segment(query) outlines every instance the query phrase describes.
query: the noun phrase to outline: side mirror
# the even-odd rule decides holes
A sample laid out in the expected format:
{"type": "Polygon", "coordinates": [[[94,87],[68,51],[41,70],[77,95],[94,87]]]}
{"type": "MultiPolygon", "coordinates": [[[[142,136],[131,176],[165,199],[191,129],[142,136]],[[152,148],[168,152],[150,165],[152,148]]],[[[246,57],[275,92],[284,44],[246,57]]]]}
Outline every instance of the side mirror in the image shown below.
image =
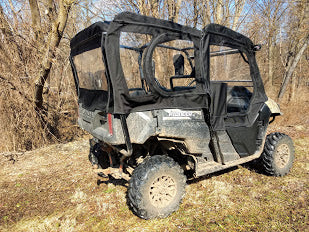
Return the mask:
{"type": "Polygon", "coordinates": [[[261,44],[256,44],[258,45],[254,45],[253,50],[255,51],[257,51],[261,50],[262,46],[261,44]]]}

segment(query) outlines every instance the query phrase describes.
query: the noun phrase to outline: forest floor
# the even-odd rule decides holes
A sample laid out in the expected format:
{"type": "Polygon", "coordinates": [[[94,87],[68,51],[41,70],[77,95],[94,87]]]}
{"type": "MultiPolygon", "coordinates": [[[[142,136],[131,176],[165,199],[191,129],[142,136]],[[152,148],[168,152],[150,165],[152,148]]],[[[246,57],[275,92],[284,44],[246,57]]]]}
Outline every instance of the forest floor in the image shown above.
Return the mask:
{"type": "Polygon", "coordinates": [[[294,140],[296,151],[296,158],[291,172],[286,177],[271,177],[257,172],[245,166],[240,166],[195,180],[188,183],[185,196],[179,210],[167,218],[146,221],[135,216],[130,210],[126,202],[127,183],[122,181],[110,181],[101,178],[94,174],[87,157],[89,149],[88,140],[84,138],[74,142],[53,145],[21,154],[8,154],[0,156],[0,231],[93,231],[239,231],[308,231],[309,225],[309,174],[309,134],[308,123],[301,125],[280,127],[275,125],[270,127],[270,131],[279,131],[289,134],[294,140]]]}

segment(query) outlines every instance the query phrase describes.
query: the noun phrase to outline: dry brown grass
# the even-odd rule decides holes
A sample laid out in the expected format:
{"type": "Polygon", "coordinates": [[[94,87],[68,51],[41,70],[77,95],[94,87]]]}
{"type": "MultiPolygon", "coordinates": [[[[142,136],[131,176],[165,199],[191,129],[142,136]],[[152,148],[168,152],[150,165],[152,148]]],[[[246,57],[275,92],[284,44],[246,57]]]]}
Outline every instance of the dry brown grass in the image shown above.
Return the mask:
{"type": "MultiPolygon", "coordinates": [[[[184,230],[193,231],[305,231],[308,227],[308,205],[309,199],[308,178],[309,170],[307,153],[309,152],[309,136],[304,136],[300,133],[292,135],[296,146],[296,158],[294,166],[290,174],[283,178],[269,177],[242,166],[209,176],[189,183],[186,196],[179,210],[166,219],[159,219],[148,221],[137,218],[129,209],[126,203],[126,183],[121,181],[109,182],[93,174],[87,157],[89,142],[85,139],[65,144],[53,145],[23,154],[10,161],[2,155],[0,159],[0,231],[127,231],[180,231],[184,230]]],[[[289,132],[291,127],[281,127],[289,132]]]]}

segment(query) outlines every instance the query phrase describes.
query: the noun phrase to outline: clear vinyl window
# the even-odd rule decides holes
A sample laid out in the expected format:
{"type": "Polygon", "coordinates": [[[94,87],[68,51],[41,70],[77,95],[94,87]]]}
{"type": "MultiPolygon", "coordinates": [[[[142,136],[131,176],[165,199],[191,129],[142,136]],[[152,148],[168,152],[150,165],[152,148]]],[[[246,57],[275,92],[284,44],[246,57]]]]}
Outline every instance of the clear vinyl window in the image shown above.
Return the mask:
{"type": "Polygon", "coordinates": [[[190,89],[195,88],[196,84],[195,82],[194,59],[194,45],[192,41],[184,40],[174,40],[168,42],[162,43],[157,45],[154,50],[152,59],[155,79],[155,81],[159,84],[160,88],[166,91],[176,91],[190,89]]]}
{"type": "Polygon", "coordinates": [[[120,59],[124,75],[129,91],[136,91],[143,89],[142,82],[143,78],[142,69],[142,59],[144,52],[148,45],[152,37],[149,35],[137,33],[129,32],[121,32],[120,37],[120,59]]]}
{"type": "Polygon", "coordinates": [[[218,82],[227,83],[228,87],[227,94],[227,113],[245,113],[249,108],[254,89],[253,86],[253,82],[250,73],[250,67],[246,55],[238,50],[223,46],[210,46],[210,74],[209,72],[211,82],[218,82]]]}
{"type": "Polygon", "coordinates": [[[102,53],[101,48],[97,48],[80,54],[73,57],[73,61],[76,69],[79,82],[79,88],[82,88],[92,90],[103,90],[107,91],[108,89],[106,75],[106,71],[104,63],[102,57],[102,53]]]}

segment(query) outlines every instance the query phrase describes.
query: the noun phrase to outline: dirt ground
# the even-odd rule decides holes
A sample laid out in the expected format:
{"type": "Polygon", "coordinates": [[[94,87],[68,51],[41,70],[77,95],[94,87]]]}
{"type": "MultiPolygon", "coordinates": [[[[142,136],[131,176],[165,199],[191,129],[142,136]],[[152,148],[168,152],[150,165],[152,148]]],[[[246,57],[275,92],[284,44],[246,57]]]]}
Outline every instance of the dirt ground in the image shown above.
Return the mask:
{"type": "Polygon", "coordinates": [[[240,166],[199,179],[188,183],[187,193],[179,210],[167,218],[147,221],[138,218],[130,211],[126,202],[126,182],[120,181],[108,181],[94,174],[87,158],[89,147],[87,138],[70,143],[54,145],[21,154],[1,154],[0,159],[0,231],[127,231],[282,231],[308,231],[309,225],[308,211],[309,181],[309,164],[308,160],[309,146],[309,133],[308,124],[280,127],[275,125],[270,127],[270,131],[282,131],[292,136],[296,149],[296,159],[290,174],[282,178],[265,176],[245,166],[240,166]]]}

